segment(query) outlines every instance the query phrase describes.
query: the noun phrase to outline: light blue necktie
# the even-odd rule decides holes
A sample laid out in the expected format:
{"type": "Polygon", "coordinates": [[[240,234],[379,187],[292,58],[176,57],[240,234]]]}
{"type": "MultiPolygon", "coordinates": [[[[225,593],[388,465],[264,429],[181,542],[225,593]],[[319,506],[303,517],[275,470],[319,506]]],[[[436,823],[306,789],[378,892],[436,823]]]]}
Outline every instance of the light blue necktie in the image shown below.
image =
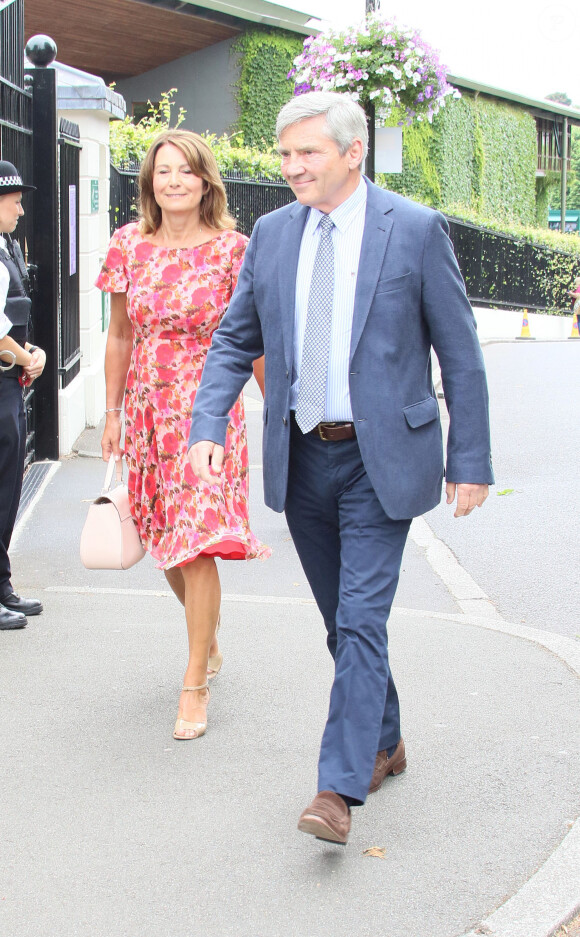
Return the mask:
{"type": "Polygon", "coordinates": [[[320,237],[315,259],[310,286],[300,374],[298,397],[296,409],[296,420],[303,433],[307,433],[319,423],[324,421],[325,411],[327,375],[330,345],[334,284],[334,252],[332,240],[332,230],[335,224],[328,215],[323,215],[319,223],[320,237]]]}

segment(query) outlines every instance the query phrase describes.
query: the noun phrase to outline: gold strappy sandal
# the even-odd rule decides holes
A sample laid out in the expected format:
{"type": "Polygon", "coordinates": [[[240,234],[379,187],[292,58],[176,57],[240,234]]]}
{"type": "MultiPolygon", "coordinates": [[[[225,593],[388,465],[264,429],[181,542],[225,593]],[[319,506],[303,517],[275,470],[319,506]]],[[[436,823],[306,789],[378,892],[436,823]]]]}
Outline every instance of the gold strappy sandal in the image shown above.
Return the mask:
{"type": "MultiPolygon", "coordinates": [[[[213,679],[220,671],[223,661],[223,655],[219,650],[217,654],[209,657],[208,662],[207,675],[208,681],[213,679]]],[[[218,618],[218,622],[216,628],[216,637],[218,633],[221,625],[221,614],[218,618]]]]}
{"type": "MultiPolygon", "coordinates": [[[[173,737],[177,740],[191,740],[203,736],[207,727],[207,722],[193,722],[186,720],[182,717],[178,717],[174,728],[173,737]],[[193,732],[193,735],[177,734],[180,732],[193,732]]],[[[209,687],[207,681],[206,684],[198,686],[183,686],[182,691],[195,691],[208,689],[208,698],[207,702],[209,702],[209,687]]]]}

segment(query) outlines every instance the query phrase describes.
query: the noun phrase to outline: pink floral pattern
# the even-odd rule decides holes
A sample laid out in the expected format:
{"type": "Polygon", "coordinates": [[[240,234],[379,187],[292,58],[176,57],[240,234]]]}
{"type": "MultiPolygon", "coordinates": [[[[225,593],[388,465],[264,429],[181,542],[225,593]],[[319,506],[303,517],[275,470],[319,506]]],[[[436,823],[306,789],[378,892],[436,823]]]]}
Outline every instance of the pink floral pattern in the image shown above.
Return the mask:
{"type": "Polygon", "coordinates": [[[248,515],[248,453],[243,401],[240,397],[231,411],[221,483],[209,487],[193,474],[187,456],[191,411],[213,333],[225,312],[236,284],[248,238],[233,231],[224,231],[205,244],[189,249],[174,249],[157,246],[143,238],[134,222],[114,232],[97,284],[102,291],[127,294],[127,310],[133,326],[133,348],[125,392],[125,445],[130,501],[144,547],[154,558],[159,569],[166,569],[185,564],[203,552],[226,559],[247,559],[270,554],[250,531],[248,515]]]}

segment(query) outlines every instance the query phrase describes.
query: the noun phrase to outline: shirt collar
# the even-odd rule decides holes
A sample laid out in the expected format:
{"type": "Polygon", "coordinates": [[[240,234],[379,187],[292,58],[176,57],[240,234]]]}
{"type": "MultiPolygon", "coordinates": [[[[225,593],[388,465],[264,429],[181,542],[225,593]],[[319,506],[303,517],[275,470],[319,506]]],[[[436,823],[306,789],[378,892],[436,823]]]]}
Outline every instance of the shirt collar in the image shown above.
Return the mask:
{"type": "MultiPolygon", "coordinates": [[[[336,227],[342,232],[346,231],[360,209],[366,205],[367,197],[367,188],[362,174],[358,186],[352,194],[334,210],[329,215],[336,227]]],[[[311,208],[307,224],[307,228],[311,234],[315,231],[324,213],[315,208],[311,208]]]]}

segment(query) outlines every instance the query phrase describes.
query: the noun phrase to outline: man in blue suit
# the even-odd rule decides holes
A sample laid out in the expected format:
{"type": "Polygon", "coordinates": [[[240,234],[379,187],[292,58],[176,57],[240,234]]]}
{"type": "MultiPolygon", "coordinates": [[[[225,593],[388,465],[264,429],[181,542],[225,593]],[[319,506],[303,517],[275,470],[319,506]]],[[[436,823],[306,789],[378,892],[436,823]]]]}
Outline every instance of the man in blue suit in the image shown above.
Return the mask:
{"type": "Polygon", "coordinates": [[[484,501],[492,482],[486,378],[473,315],[442,215],[375,186],[360,174],[368,139],[365,112],[345,95],[316,91],[294,98],[280,111],[277,128],[283,173],[298,201],[261,218],[254,228],[234,297],[212,343],[193,410],[189,456],[194,472],[208,483],[221,471],[228,413],[252,371],[252,362],[265,353],[263,469],[266,504],[284,512],[299,556],[327,628],[327,645],[336,663],[329,712],[320,750],[318,794],[300,817],[298,829],[333,842],[346,843],[351,824],[350,809],[407,766],[397,694],[389,665],[386,626],[398,580],[403,549],[412,517],[432,509],[440,501],[444,467],[439,411],[431,376],[431,346],[438,355],[450,420],[445,474],[447,503],[456,502],[455,516],[466,516],[484,501]]]}

